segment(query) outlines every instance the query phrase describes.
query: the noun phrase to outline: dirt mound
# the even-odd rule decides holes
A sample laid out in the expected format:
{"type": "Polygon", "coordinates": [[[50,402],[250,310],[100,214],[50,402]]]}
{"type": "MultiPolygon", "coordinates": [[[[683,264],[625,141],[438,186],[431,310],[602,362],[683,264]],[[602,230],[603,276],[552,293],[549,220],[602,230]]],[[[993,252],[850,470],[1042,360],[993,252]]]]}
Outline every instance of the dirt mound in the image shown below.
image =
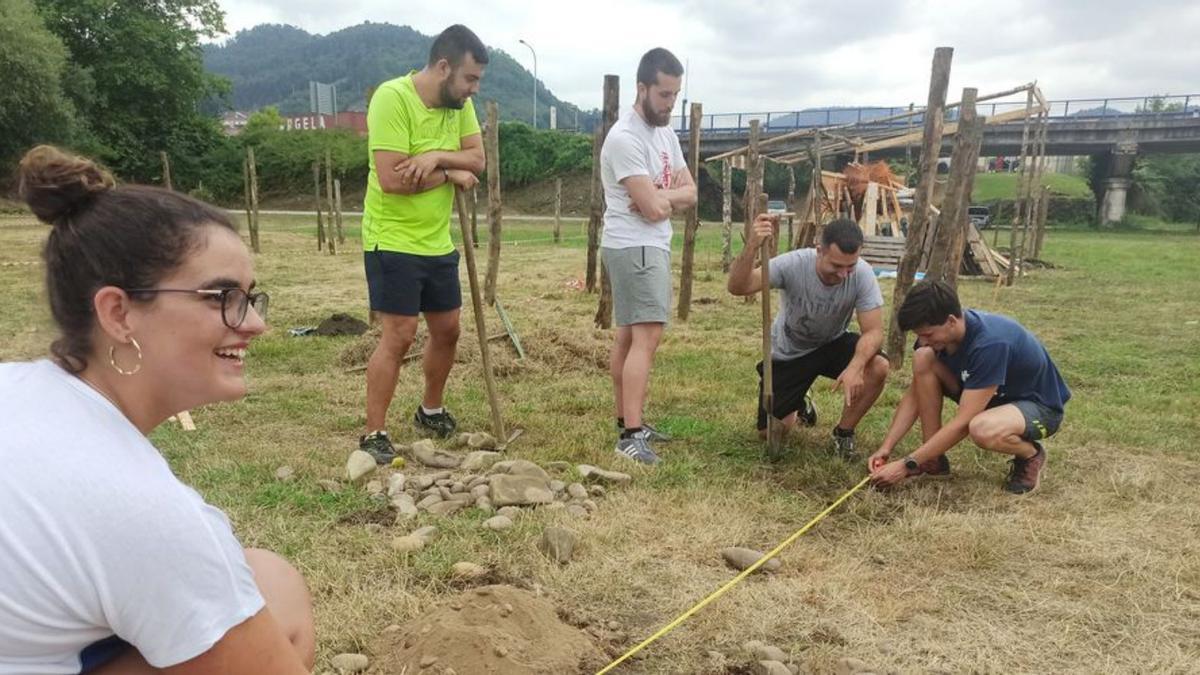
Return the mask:
{"type": "Polygon", "coordinates": [[[527,591],[508,586],[494,585],[469,590],[402,626],[400,630],[382,634],[370,651],[375,655],[369,673],[380,675],[426,673],[430,675],[452,671],[461,675],[562,675],[593,672],[607,663],[605,658],[582,632],[562,622],[551,604],[527,591]]]}
{"type": "Polygon", "coordinates": [[[335,313],[320,323],[315,332],[316,335],[325,336],[357,336],[365,334],[369,327],[366,322],[344,313],[335,313]]]}

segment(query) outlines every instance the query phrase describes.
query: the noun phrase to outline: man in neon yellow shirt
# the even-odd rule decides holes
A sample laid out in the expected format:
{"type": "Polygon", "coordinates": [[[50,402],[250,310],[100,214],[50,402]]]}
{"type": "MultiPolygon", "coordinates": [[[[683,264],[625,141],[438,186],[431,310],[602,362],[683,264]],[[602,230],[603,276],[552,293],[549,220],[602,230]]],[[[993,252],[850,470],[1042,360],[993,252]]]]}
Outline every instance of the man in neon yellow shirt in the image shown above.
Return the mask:
{"type": "Polygon", "coordinates": [[[426,67],[381,84],[368,106],[369,173],[362,225],[365,267],[371,308],[382,323],[382,336],[367,366],[366,432],[359,445],[380,463],[389,463],[396,453],[386,433],[386,419],[403,359],[414,341],[419,315],[424,315],[429,335],[423,354],[424,396],[413,417],[419,429],[444,437],[456,431],[456,422],[443,405],[444,387],[454,360],[459,331],[461,296],[458,271],[459,255],[450,238],[450,219],[456,188],[473,189],[485,164],[480,128],[470,97],[477,93],[488,57],[486,47],[470,29],[458,24],[444,30],[433,42],[426,67]]]}

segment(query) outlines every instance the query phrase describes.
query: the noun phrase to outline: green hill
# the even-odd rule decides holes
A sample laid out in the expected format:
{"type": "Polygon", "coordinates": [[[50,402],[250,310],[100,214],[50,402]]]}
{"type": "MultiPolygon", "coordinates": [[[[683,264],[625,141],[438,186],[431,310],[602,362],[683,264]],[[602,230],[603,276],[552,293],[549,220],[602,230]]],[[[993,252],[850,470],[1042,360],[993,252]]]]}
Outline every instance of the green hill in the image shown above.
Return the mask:
{"type": "MultiPolygon", "coordinates": [[[[421,34],[410,27],[381,23],[365,23],[324,35],[314,35],[290,25],[264,24],[240,32],[223,44],[205,45],[204,52],[205,69],[232,81],[232,103],[237,110],[252,110],[275,104],[285,115],[309,112],[309,80],[337,84],[339,110],[364,110],[367,89],[424,65],[434,37],[421,34]]],[[[476,103],[481,118],[485,101],[496,100],[503,120],[531,121],[533,76],[504,50],[489,48],[489,63],[476,103]]],[[[549,126],[549,105],[557,106],[559,128],[573,127],[577,118],[582,129],[591,129],[597,111],[580,111],[575,105],[560,100],[538,82],[538,127],[549,126]]]]}
{"type": "MultiPolygon", "coordinates": [[[[1017,194],[1019,173],[981,173],[976,174],[971,200],[978,203],[1015,199],[1017,194]]],[[[1054,173],[1047,173],[1043,175],[1042,183],[1049,186],[1051,193],[1065,197],[1092,199],[1093,195],[1085,179],[1078,176],[1054,173]]]]}

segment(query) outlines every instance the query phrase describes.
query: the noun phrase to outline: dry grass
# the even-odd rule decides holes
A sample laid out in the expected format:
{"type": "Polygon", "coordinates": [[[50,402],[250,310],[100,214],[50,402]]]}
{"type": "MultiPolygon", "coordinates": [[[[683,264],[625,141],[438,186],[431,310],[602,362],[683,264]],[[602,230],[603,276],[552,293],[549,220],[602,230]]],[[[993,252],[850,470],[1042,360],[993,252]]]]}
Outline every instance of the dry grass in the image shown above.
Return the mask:
{"type": "MultiPolygon", "coordinates": [[[[966,304],[1016,315],[1044,338],[1075,391],[1063,431],[1050,445],[1049,479],[1038,493],[1018,499],[1000,492],[1003,459],[965,447],[953,451],[954,479],[913,484],[891,493],[863,492],[784,553],[780,573],[750,579],[652,647],[623,673],[705,673],[711,648],[744,665],[741,643],[758,638],[778,645],[813,672],[831,672],[838,657],[855,656],[891,672],[1189,672],[1200,659],[1200,523],[1194,487],[1200,480],[1195,448],[1200,421],[1197,237],[1056,233],[1047,244],[1047,257],[1058,265],[994,296],[990,285],[965,282],[966,304]]],[[[820,428],[795,435],[790,459],[778,466],[764,465],[751,428],[756,384],[752,372],[759,346],[757,305],[745,305],[724,294],[713,227],[702,231],[695,297],[710,299],[668,332],[652,382],[650,417],[681,439],[666,448],[666,463],[654,472],[636,469],[632,487],[611,491],[593,519],[569,522],[583,542],[574,562],[560,569],[542,558],[534,545],[545,523],[563,516],[527,514],[508,533],[485,532],[475,511],[437,522],[443,534],[431,547],[405,559],[390,550],[391,527],[375,532],[378,509],[361,491],[323,492],[314,481],[338,476],[363,422],[363,378],[344,371],[365,348],[356,338],[290,338],[286,328],[313,324],[336,311],[367,315],[361,260],[352,244],[337,258],[319,254],[294,223],[270,224],[258,262],[259,283],[272,293],[273,330],[253,346],[249,360],[252,393],[242,402],[193,411],[200,430],[189,434],[164,426],[154,436],[181,477],[230,514],[244,543],[278,550],[304,570],[316,597],[320,671],[335,653],[365,649],[384,626],[411,618],[452,588],[449,566],[462,559],[488,565],[499,580],[542,589],[576,621],[617,621],[628,648],[732,577],[716,551],[727,545],[771,548],[862,476],[862,466],[839,463],[824,455],[824,434],[837,399],[819,382],[820,428]],[[271,474],[284,463],[297,469],[297,481],[279,484],[271,474]]],[[[560,460],[614,466],[605,334],[591,327],[595,298],[572,288],[582,276],[583,251],[577,244],[510,246],[501,264],[500,293],[531,355],[517,362],[506,344],[494,342],[507,423],[527,430],[511,452],[537,461],[560,460]]],[[[0,359],[38,357],[51,339],[36,266],[1,265],[0,359]]],[[[488,416],[472,340],[464,339],[448,400],[466,429],[486,428],[488,416]]],[[[34,261],[45,227],[0,223],[0,263],[34,261]]],[[[879,440],[907,377],[899,373],[859,431],[863,446],[879,440]]],[[[391,415],[400,440],[422,385],[416,368],[404,371],[391,415]]],[[[548,233],[549,225],[514,224],[509,237],[527,239],[548,233]]],[[[474,326],[466,310],[464,336],[474,326]]]]}

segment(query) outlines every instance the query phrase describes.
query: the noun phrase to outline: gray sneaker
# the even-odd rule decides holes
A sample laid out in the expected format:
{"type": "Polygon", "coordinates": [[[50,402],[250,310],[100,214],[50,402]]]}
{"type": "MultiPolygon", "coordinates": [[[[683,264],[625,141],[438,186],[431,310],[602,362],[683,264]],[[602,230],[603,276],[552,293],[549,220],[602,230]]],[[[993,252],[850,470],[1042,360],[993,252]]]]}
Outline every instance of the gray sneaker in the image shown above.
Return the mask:
{"type": "Polygon", "coordinates": [[[666,443],[674,439],[668,434],[659,430],[647,423],[643,422],[642,424],[642,428],[647,434],[647,440],[654,443],[666,443]]]}
{"type": "Polygon", "coordinates": [[[855,437],[852,433],[850,436],[840,436],[834,431],[831,432],[832,446],[832,450],[834,454],[844,459],[851,459],[855,457],[855,437]]]}
{"type": "Polygon", "coordinates": [[[628,438],[619,438],[614,448],[615,452],[621,457],[649,465],[657,465],[661,460],[649,445],[650,433],[644,429],[628,438]]]}

